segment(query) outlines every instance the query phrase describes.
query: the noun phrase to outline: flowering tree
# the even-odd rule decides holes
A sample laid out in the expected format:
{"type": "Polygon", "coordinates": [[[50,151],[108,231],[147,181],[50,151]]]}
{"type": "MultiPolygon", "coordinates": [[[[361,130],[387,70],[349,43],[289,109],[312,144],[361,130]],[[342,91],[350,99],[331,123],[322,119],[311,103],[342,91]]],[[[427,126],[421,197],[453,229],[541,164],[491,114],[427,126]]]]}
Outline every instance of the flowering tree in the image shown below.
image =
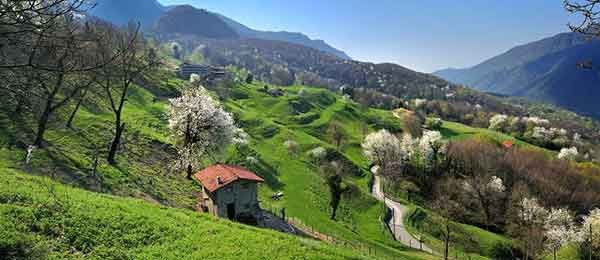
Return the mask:
{"type": "Polygon", "coordinates": [[[201,80],[201,79],[200,75],[194,73],[190,75],[190,79],[189,80],[192,86],[196,87],[200,86],[201,80]]]}
{"type": "Polygon", "coordinates": [[[232,142],[235,130],[234,122],[230,114],[223,110],[219,104],[212,98],[203,87],[186,89],[182,96],[174,99],[170,99],[169,126],[175,139],[179,157],[176,166],[180,169],[185,168],[187,173],[187,177],[191,179],[193,169],[199,166],[202,156],[208,155],[214,152],[218,152],[232,142]]]}
{"type": "Polygon", "coordinates": [[[433,168],[440,158],[440,154],[443,153],[444,144],[442,140],[442,136],[440,132],[436,131],[425,131],[423,135],[418,142],[418,146],[424,168],[429,169],[433,168]]]}
{"type": "Polygon", "coordinates": [[[589,249],[589,254],[592,254],[592,252],[600,252],[600,209],[596,208],[590,212],[587,216],[585,216],[583,220],[583,224],[580,231],[579,237],[584,243],[588,245],[589,249]]]}
{"type": "Polygon", "coordinates": [[[578,151],[576,147],[572,147],[570,148],[562,148],[560,152],[557,157],[559,158],[557,159],[570,160],[575,160],[578,155],[578,151]]]}
{"type": "Polygon", "coordinates": [[[566,244],[576,240],[577,236],[577,230],[573,221],[573,215],[569,211],[565,209],[560,208],[558,209],[552,209],[550,210],[546,219],[544,227],[545,231],[545,243],[547,248],[552,252],[554,260],[556,260],[556,254],[559,249],[566,244]]]}
{"type": "Polygon", "coordinates": [[[427,118],[425,124],[428,129],[433,130],[438,130],[443,126],[443,122],[441,118],[427,118]]]}
{"type": "Polygon", "coordinates": [[[499,114],[494,116],[490,119],[490,122],[489,129],[502,132],[505,132],[509,124],[508,116],[507,115],[499,114]]]}
{"type": "Polygon", "coordinates": [[[238,147],[244,147],[248,145],[249,143],[249,135],[245,132],[243,128],[235,128],[233,131],[232,143],[236,145],[238,147]]]}
{"type": "Polygon", "coordinates": [[[397,137],[383,128],[382,130],[372,133],[366,136],[362,144],[363,152],[369,161],[372,163],[380,166],[381,171],[384,175],[394,173],[402,164],[402,158],[404,154],[400,147],[400,143],[397,137]]]}
{"type": "Polygon", "coordinates": [[[327,157],[327,152],[325,148],[322,147],[318,147],[308,151],[309,158],[310,157],[318,164],[327,157]]]}
{"type": "Polygon", "coordinates": [[[526,255],[526,260],[530,257],[535,259],[539,252],[543,249],[544,243],[544,225],[549,213],[547,209],[540,205],[537,199],[533,198],[523,198],[519,204],[520,209],[518,213],[519,227],[520,228],[519,237],[526,255]]]}
{"type": "Polygon", "coordinates": [[[503,192],[507,189],[506,188],[501,178],[500,178],[496,176],[492,176],[491,180],[490,181],[487,186],[488,186],[489,189],[494,192],[503,192]]]}

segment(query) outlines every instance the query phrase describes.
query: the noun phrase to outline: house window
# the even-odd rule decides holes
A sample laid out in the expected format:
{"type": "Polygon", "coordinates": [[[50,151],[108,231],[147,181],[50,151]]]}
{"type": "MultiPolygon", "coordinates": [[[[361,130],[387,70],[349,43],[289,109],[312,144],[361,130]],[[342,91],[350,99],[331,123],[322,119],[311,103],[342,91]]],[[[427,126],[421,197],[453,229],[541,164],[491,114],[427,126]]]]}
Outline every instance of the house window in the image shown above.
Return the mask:
{"type": "Polygon", "coordinates": [[[243,185],[242,183],[242,188],[245,189],[249,189],[250,187],[250,183],[244,183],[243,185]]]}

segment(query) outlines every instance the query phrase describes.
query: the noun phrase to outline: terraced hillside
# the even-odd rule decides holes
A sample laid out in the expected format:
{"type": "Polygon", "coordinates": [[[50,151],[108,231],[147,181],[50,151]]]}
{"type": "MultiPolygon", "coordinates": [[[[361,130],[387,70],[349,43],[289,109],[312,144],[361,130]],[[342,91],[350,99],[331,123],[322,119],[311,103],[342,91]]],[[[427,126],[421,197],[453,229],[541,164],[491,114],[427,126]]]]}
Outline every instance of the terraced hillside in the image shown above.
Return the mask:
{"type": "MultiPolygon", "coordinates": [[[[436,257],[407,248],[395,241],[380,219],[385,213],[383,204],[370,196],[370,175],[367,162],[363,156],[360,145],[365,135],[377,129],[385,128],[395,132],[401,131],[402,125],[391,111],[364,108],[326,89],[296,86],[282,88],[283,96],[274,96],[265,91],[265,83],[237,84],[223,102],[227,110],[233,113],[237,123],[251,135],[249,147],[243,149],[229,148],[227,154],[216,160],[243,165],[253,170],[267,180],[260,190],[261,206],[278,211],[284,207],[287,215],[323,234],[335,237],[346,249],[330,249],[321,243],[281,236],[293,252],[302,252],[303,243],[315,244],[324,249],[323,257],[359,256],[370,250],[382,258],[409,259],[435,259],[436,257]],[[342,199],[337,220],[330,220],[329,191],[317,164],[306,153],[317,147],[324,147],[328,153],[328,159],[342,161],[347,165],[343,184],[351,189],[342,199]],[[334,124],[342,128],[346,136],[338,149],[328,129],[334,124]],[[298,149],[292,153],[283,145],[287,141],[298,142],[298,149]],[[281,200],[270,199],[272,194],[280,191],[285,194],[281,200]],[[254,157],[258,163],[250,163],[247,157],[254,157]],[[298,249],[294,248],[294,241],[298,241],[298,249]]],[[[128,125],[123,146],[116,167],[107,165],[102,157],[110,135],[111,116],[99,97],[85,102],[74,123],[75,129],[68,129],[57,123],[53,125],[48,135],[48,147],[34,152],[31,164],[24,165],[25,151],[24,146],[31,137],[32,123],[5,112],[1,113],[2,171],[13,179],[4,182],[7,188],[2,202],[5,207],[31,209],[39,205],[38,199],[18,199],[27,196],[20,187],[40,186],[39,200],[51,199],[52,192],[45,192],[48,180],[28,175],[44,175],[63,183],[93,191],[141,199],[151,204],[81,191],[56,184],[59,196],[71,193],[82,199],[72,202],[97,209],[97,214],[120,207],[133,207],[132,211],[143,212],[148,208],[158,208],[167,215],[180,214],[185,215],[186,221],[172,220],[172,225],[213,225],[208,217],[192,212],[199,186],[186,180],[183,173],[173,171],[168,163],[175,158],[167,127],[167,98],[176,96],[184,83],[164,71],[146,80],[144,87],[136,86],[129,96],[125,111],[125,121],[128,125]],[[103,198],[101,203],[85,203],[85,198],[103,198]],[[100,154],[96,172],[91,171],[96,154],[100,154]],[[126,206],[110,206],[112,199],[126,206]]],[[[51,254],[67,254],[70,258],[81,251],[92,255],[105,249],[104,256],[114,257],[122,253],[134,257],[146,255],[146,249],[126,250],[122,252],[111,243],[91,242],[80,249],[68,253],[59,247],[48,247],[51,254]]],[[[117,229],[137,233],[135,225],[117,222],[114,227],[102,221],[96,225],[107,225],[102,234],[92,232],[85,235],[89,241],[102,240],[99,236],[115,233],[117,229]]],[[[464,126],[447,122],[444,133],[448,138],[468,138],[474,134],[464,126]]],[[[35,243],[50,243],[54,235],[42,235],[30,230],[35,243]]],[[[484,258],[485,251],[459,246],[457,252],[469,251],[472,257],[484,258]]],[[[74,213],[81,226],[94,219],[85,213],[74,213]]],[[[474,229],[464,234],[471,237],[490,236],[489,232],[474,229]]],[[[227,233],[218,233],[213,240],[233,240],[227,233]]],[[[214,222],[216,226],[230,226],[234,229],[243,227],[225,222],[214,222]]],[[[194,237],[185,238],[179,245],[200,242],[194,237]]],[[[14,222],[9,213],[3,213],[6,223],[14,222]]],[[[64,221],[53,214],[48,221],[64,221]]],[[[186,251],[186,254],[202,256],[199,252],[186,251]]],[[[145,248],[147,244],[141,243],[133,247],[145,248]]],[[[95,211],[81,208],[93,215],[95,211]]],[[[280,255],[286,259],[294,255],[280,255]]],[[[267,85],[268,90],[278,86],[267,85]]],[[[27,231],[15,230],[13,234],[27,231]]],[[[59,115],[67,116],[67,110],[59,115]]],[[[256,235],[258,241],[265,238],[256,235]]],[[[167,217],[156,217],[162,221],[167,217]]],[[[145,230],[140,233],[153,232],[145,230]]]]}

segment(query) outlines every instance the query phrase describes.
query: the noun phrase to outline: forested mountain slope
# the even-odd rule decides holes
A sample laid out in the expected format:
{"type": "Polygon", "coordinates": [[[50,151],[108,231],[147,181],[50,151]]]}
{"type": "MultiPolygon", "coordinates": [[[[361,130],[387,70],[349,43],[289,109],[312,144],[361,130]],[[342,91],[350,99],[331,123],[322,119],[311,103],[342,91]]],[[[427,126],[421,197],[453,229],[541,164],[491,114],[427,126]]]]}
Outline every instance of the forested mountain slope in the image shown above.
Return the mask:
{"type": "Polygon", "coordinates": [[[439,71],[434,74],[453,82],[467,85],[483,91],[523,97],[549,102],[593,117],[600,118],[600,108],[599,103],[594,101],[600,98],[600,77],[595,65],[600,59],[600,41],[595,40],[589,41],[584,36],[574,33],[565,33],[514,48],[507,52],[468,69],[450,69],[439,71]]]}

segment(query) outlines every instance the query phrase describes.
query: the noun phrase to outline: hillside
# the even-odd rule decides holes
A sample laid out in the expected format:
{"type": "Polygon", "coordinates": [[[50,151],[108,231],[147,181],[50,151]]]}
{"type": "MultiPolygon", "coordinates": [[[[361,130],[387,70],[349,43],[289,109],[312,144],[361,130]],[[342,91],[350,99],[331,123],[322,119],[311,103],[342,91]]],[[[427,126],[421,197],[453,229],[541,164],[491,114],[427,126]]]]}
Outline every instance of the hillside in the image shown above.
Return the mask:
{"type": "Polygon", "coordinates": [[[587,41],[583,36],[573,33],[565,33],[513,48],[507,52],[468,69],[448,69],[433,73],[452,82],[469,85],[483,91],[523,97],[549,102],[578,112],[598,118],[600,109],[594,101],[600,97],[600,91],[597,87],[600,79],[595,70],[584,69],[577,65],[583,62],[589,62],[593,64],[600,59],[600,41],[587,41]]]}
{"type": "Polygon", "coordinates": [[[3,180],[0,185],[0,254],[10,258],[37,259],[51,258],[64,259],[205,259],[338,259],[367,259],[353,252],[311,240],[282,234],[274,231],[264,230],[216,219],[207,215],[201,215],[188,210],[169,208],[140,200],[98,194],[64,185],[43,177],[35,177],[6,167],[6,162],[2,161],[0,170],[3,180]]]}
{"type": "MultiPolygon", "coordinates": [[[[249,87],[238,86],[232,95],[237,97],[226,103],[227,108],[240,118],[238,122],[252,137],[247,155],[232,150],[223,160],[229,162],[248,166],[265,178],[268,182],[259,190],[263,208],[276,210],[285,207],[288,215],[298,219],[322,233],[330,235],[350,245],[351,251],[374,250],[384,258],[431,259],[428,255],[406,249],[394,241],[378,220],[383,211],[382,206],[369,196],[368,187],[369,176],[363,169],[365,163],[358,145],[362,138],[357,132],[356,117],[371,122],[378,127],[388,126],[393,120],[392,116],[381,111],[367,113],[357,112],[355,105],[346,104],[341,98],[321,89],[309,90],[311,112],[304,115],[297,115],[291,110],[298,98],[295,94],[281,100],[259,92],[263,85],[256,85],[249,87]],[[327,188],[317,168],[308,159],[305,153],[309,148],[317,146],[331,147],[322,130],[335,118],[344,122],[353,135],[346,147],[347,154],[336,154],[356,170],[346,182],[356,188],[354,194],[342,200],[340,219],[334,222],[329,219],[327,188]],[[287,155],[283,143],[291,137],[301,144],[301,150],[297,156],[287,155]],[[269,196],[275,191],[283,191],[285,195],[281,201],[273,201],[269,196]],[[253,156],[261,162],[255,166],[247,165],[246,156],[253,156]],[[314,116],[318,114],[324,115],[318,121],[314,116]],[[308,127],[303,124],[316,120],[308,127]]],[[[128,126],[118,158],[118,166],[110,166],[101,157],[96,173],[92,171],[96,146],[101,146],[110,140],[111,115],[102,99],[93,98],[84,103],[74,122],[75,130],[66,129],[59,123],[66,114],[62,113],[55,120],[47,135],[48,147],[34,152],[30,165],[24,165],[25,151],[19,148],[31,138],[33,122],[7,114],[8,108],[2,108],[0,115],[3,170],[10,168],[34,175],[51,176],[54,180],[92,191],[136,198],[169,207],[194,209],[200,186],[185,179],[185,175],[172,170],[171,164],[174,160],[174,151],[168,133],[165,115],[167,106],[166,98],[176,96],[183,82],[175,79],[171,73],[157,73],[154,78],[146,78],[144,87],[136,86],[130,93],[124,114],[128,126]]],[[[101,154],[106,152],[102,147],[101,154]]]]}
{"type": "MultiPolygon", "coordinates": [[[[409,250],[393,240],[379,220],[383,213],[382,204],[369,195],[370,176],[360,145],[366,133],[380,128],[401,131],[402,124],[389,111],[360,108],[357,104],[327,90],[302,86],[286,87],[284,97],[274,97],[262,91],[265,84],[257,82],[251,85],[238,85],[230,91],[225,103],[226,108],[234,114],[238,122],[252,137],[248,150],[241,152],[231,148],[223,160],[248,167],[266,179],[259,193],[262,207],[276,211],[284,207],[288,215],[317,230],[352,245],[349,255],[363,254],[365,248],[375,251],[383,258],[434,259],[429,255],[409,250]],[[350,171],[344,181],[354,192],[342,199],[338,221],[329,220],[329,201],[325,184],[318,170],[306,152],[318,146],[326,148],[332,159],[340,160],[347,163],[350,171]],[[339,152],[334,149],[327,128],[334,121],[343,126],[348,135],[339,152]],[[290,155],[283,144],[289,139],[298,142],[301,150],[290,155]],[[277,202],[269,197],[276,191],[281,191],[286,195],[277,202]],[[255,165],[247,163],[247,156],[255,157],[259,163],[255,165]]],[[[31,166],[23,165],[24,151],[18,148],[22,142],[27,142],[30,130],[20,132],[16,129],[29,129],[32,125],[18,123],[15,118],[2,113],[2,119],[3,169],[10,172],[24,171],[28,174],[50,176],[55,180],[89,190],[141,199],[151,203],[178,208],[193,208],[198,186],[185,180],[184,175],[171,170],[164,164],[174,159],[165,119],[166,98],[176,95],[182,83],[167,72],[146,80],[144,87],[136,87],[131,93],[124,113],[129,126],[123,151],[118,158],[119,166],[114,168],[101,160],[96,176],[91,173],[95,143],[102,143],[110,138],[104,134],[110,123],[110,116],[95,99],[86,102],[75,122],[76,129],[88,129],[74,132],[54,125],[48,134],[49,148],[35,152],[31,166]]],[[[186,216],[197,214],[184,210],[186,216]]],[[[23,184],[10,186],[27,186],[27,180],[23,184]]],[[[116,200],[111,197],[102,196],[109,200],[116,200]]],[[[113,205],[107,201],[99,204],[113,205]]],[[[25,176],[16,172],[15,176],[25,176]]],[[[162,209],[168,213],[172,209],[162,209]]],[[[277,86],[267,85],[271,89],[277,86]]]]}

